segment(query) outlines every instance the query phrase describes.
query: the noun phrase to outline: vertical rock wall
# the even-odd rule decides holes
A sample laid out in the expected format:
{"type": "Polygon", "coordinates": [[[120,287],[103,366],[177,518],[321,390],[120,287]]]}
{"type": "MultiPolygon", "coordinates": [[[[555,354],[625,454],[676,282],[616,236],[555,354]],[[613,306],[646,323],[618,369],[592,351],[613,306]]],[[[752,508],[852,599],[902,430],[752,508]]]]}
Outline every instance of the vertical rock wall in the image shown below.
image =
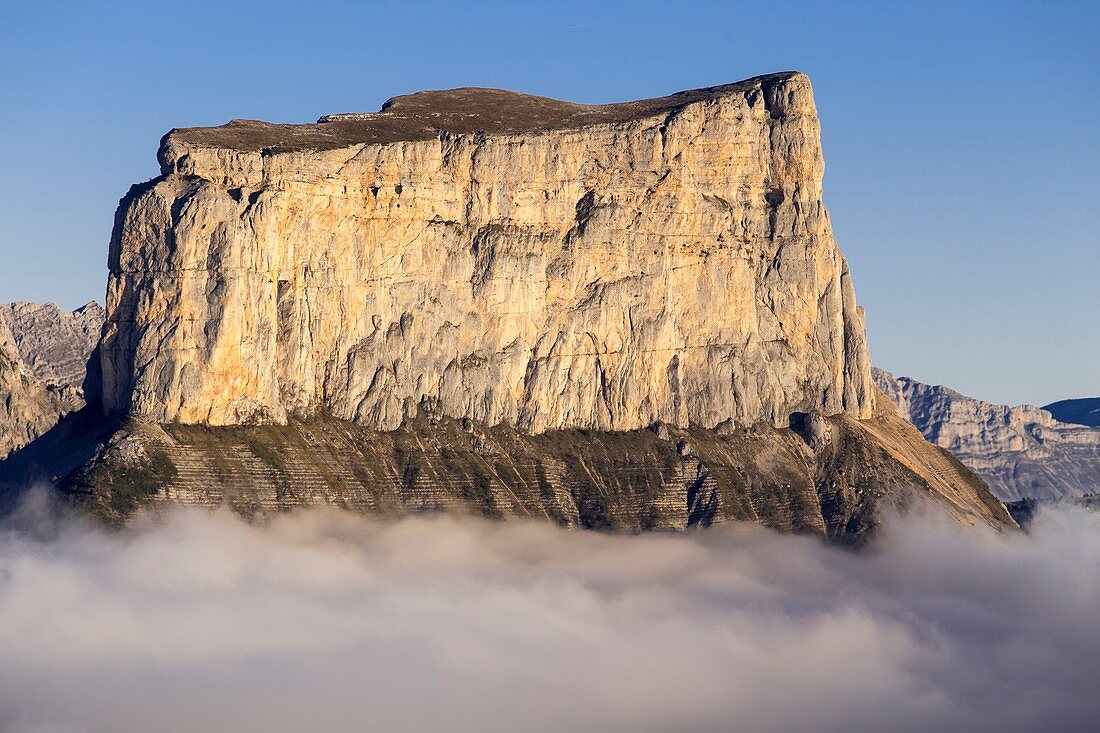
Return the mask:
{"type": "Polygon", "coordinates": [[[276,423],[321,412],[387,430],[425,409],[536,433],[562,427],[628,431],[660,421],[680,426],[787,422],[793,411],[869,417],[873,399],[862,311],[856,305],[849,269],[834,240],[822,198],[823,161],[810,82],[801,74],[784,74],[627,105],[589,107],[489,90],[459,90],[397,98],[379,113],[296,127],[236,122],[225,127],[174,131],[164,139],[160,155],[165,175],[130,191],[118,212],[109,260],[108,323],[100,348],[105,410],[159,421],[202,424],[276,423]]]}

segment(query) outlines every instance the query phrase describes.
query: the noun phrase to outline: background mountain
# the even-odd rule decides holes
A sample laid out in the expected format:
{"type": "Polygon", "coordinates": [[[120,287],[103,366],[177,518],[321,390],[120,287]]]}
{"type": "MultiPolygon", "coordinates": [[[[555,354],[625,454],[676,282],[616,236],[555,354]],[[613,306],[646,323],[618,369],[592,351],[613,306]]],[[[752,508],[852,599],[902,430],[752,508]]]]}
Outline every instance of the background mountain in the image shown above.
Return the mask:
{"type": "MultiPolygon", "coordinates": [[[[878,368],[872,371],[876,384],[898,405],[900,413],[912,422],[929,441],[950,451],[983,478],[1001,501],[1015,501],[1026,498],[1049,499],[1080,496],[1100,492],[1100,429],[1058,420],[1050,411],[1027,405],[1012,407],[988,403],[964,396],[946,387],[926,385],[906,377],[896,377],[878,368]]],[[[1085,403],[1078,407],[1087,408],[1088,400],[1071,400],[1066,403],[1085,403]]],[[[1061,414],[1088,415],[1087,409],[1061,414]]]]}
{"type": "Polygon", "coordinates": [[[99,339],[106,313],[99,303],[93,301],[71,312],[62,311],[53,303],[40,304],[27,302],[0,304],[0,319],[6,323],[20,357],[34,375],[47,384],[82,389],[89,355],[99,339]]]}
{"type": "Polygon", "coordinates": [[[89,356],[99,336],[104,316],[103,308],[96,303],[90,303],[70,313],[62,311],[53,304],[19,303],[0,304],[0,459],[31,442],[54,426],[63,416],[80,408],[84,405],[82,385],[89,356]]]}
{"type": "Polygon", "coordinates": [[[62,396],[58,391],[50,389],[30,371],[21,359],[13,338],[6,324],[0,320],[0,460],[16,449],[27,444],[53,426],[66,410],[62,396]]]}
{"type": "Polygon", "coordinates": [[[1100,428],[1100,397],[1085,398],[1061,400],[1047,405],[1043,408],[1049,412],[1058,420],[1062,422],[1077,424],[1100,428]]]}

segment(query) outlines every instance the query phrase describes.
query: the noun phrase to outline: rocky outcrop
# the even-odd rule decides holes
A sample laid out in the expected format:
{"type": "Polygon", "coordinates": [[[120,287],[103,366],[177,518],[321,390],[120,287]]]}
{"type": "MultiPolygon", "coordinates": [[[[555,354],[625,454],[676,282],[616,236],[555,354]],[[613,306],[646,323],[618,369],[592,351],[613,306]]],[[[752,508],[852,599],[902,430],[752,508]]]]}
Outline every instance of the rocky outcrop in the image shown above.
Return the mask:
{"type": "Polygon", "coordinates": [[[1047,410],[1028,405],[1013,407],[991,404],[967,397],[943,386],[929,386],[905,377],[897,377],[876,368],[873,372],[876,383],[899,407],[900,413],[914,424],[929,441],[950,451],[985,480],[996,496],[1005,502],[1026,499],[1055,499],[1100,493],[1100,429],[1057,421],[1047,410]]]}
{"type": "Polygon", "coordinates": [[[53,303],[41,304],[25,302],[0,304],[0,321],[4,321],[8,327],[20,357],[34,375],[47,384],[82,389],[89,357],[100,337],[105,317],[104,307],[95,302],[91,302],[71,312],[63,311],[53,303]]]}
{"type": "Polygon", "coordinates": [[[0,476],[59,475],[69,495],[121,523],[140,505],[225,503],[248,515],[319,503],[388,515],[439,509],[501,517],[544,517],[566,525],[632,531],[750,520],[780,529],[858,542],[883,508],[927,498],[962,521],[1010,528],[1015,523],[978,477],[889,409],[871,381],[863,318],[821,199],[823,164],[809,80],[789,72],[642,102],[589,107],[483,88],[423,93],[392,100],[378,113],[333,116],[298,127],[237,120],[223,127],[172,131],[161,143],[162,176],[132,190],[120,204],[109,257],[108,318],[99,347],[99,368],[88,381],[103,401],[72,417],[0,468],[0,476]]]}
{"type": "Polygon", "coordinates": [[[1063,400],[1044,406],[1044,410],[1050,412],[1055,419],[1061,422],[1100,428],[1100,397],[1095,398],[1084,398],[1063,400]]]}
{"type": "Polygon", "coordinates": [[[641,102],[591,107],[483,88],[426,93],[390,100],[380,113],[330,116],[311,126],[235,121],[223,127],[174,130],[161,143],[162,177],[132,190],[119,209],[109,260],[108,321],[100,351],[106,412],[159,422],[209,425],[274,424],[325,414],[390,431],[425,410],[532,433],[561,429],[636,430],[658,422],[679,426],[786,424],[794,411],[869,417],[873,404],[863,318],[821,199],[823,163],[810,81],[802,74],[786,73],[641,102]]]}

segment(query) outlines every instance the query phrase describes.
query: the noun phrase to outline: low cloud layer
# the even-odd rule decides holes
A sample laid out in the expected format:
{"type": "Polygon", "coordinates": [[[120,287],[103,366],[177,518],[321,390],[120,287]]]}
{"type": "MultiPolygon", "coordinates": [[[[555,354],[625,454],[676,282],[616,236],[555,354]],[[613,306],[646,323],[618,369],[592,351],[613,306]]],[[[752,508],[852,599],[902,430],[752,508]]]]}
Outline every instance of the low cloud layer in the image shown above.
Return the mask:
{"type": "Polygon", "coordinates": [[[224,513],[179,510],[158,525],[112,534],[65,522],[46,537],[14,528],[0,531],[0,730],[7,731],[680,731],[989,731],[1084,730],[1100,720],[1100,518],[1073,509],[1040,515],[1030,536],[1000,536],[919,516],[893,522],[880,544],[859,555],[744,525],[682,535],[608,536],[527,523],[511,524],[433,517],[386,523],[325,511],[302,512],[256,527],[224,513]]]}

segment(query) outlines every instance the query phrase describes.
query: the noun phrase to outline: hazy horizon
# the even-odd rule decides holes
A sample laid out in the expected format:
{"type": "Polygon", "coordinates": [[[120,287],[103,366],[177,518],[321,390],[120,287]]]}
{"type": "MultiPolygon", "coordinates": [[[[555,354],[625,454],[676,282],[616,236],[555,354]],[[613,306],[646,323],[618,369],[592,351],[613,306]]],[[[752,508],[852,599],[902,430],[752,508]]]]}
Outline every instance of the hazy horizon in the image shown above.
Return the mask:
{"type": "Polygon", "coordinates": [[[428,88],[491,86],[591,103],[651,97],[792,68],[811,75],[821,116],[826,164],[825,193],[839,244],[851,263],[859,303],[867,308],[872,359],[881,368],[994,403],[1035,405],[1100,393],[1100,344],[1094,313],[1100,312],[1100,249],[1090,214],[1100,187],[1100,155],[1090,129],[1100,109],[1100,54],[1090,36],[1100,12],[1091,4],[923,4],[918,7],[836,7],[827,3],[744,6],[642,3],[529,5],[469,4],[460,11],[437,3],[380,7],[345,2],[303,7],[287,3],[188,6],[188,11],[114,2],[93,7],[76,4],[9,8],[0,35],[0,62],[13,71],[0,79],[9,112],[0,123],[0,300],[54,301],[68,310],[104,296],[108,239],[117,201],[132,184],[157,175],[157,141],[171,127],[220,124],[236,117],[307,123],[327,113],[376,110],[388,97],[428,88]]]}

